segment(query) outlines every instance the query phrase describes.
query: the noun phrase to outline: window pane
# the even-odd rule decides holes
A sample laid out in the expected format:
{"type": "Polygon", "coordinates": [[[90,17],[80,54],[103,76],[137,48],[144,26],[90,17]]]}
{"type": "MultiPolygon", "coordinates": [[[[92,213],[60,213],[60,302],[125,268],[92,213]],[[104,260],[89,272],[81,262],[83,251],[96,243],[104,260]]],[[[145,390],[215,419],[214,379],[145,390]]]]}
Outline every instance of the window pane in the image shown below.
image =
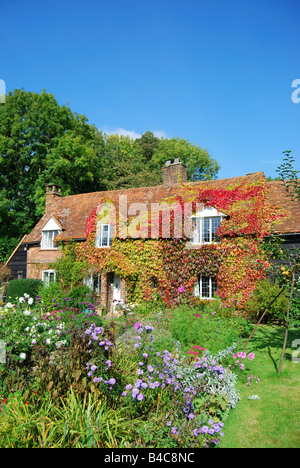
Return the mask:
{"type": "Polygon", "coordinates": [[[215,218],[211,218],[211,234],[212,232],[211,238],[212,236],[211,241],[215,240],[217,236],[216,237],[216,232],[218,228],[219,227],[221,222],[221,218],[219,217],[213,217],[215,218]]]}
{"type": "Polygon", "coordinates": [[[112,244],[112,227],[110,224],[109,229],[109,246],[113,245],[112,244]]]}
{"type": "Polygon", "coordinates": [[[209,282],[209,277],[202,277],[201,280],[202,286],[201,297],[206,298],[210,298],[210,289],[209,285],[210,281],[209,282]]]}
{"type": "Polygon", "coordinates": [[[42,234],[42,238],[41,247],[46,249],[49,248],[55,248],[57,247],[54,242],[55,237],[59,234],[60,231],[56,230],[52,231],[43,231],[42,234]]]}
{"type": "Polygon", "coordinates": [[[211,278],[211,293],[213,298],[215,293],[216,293],[217,289],[217,283],[215,279],[213,278],[211,278]]]}
{"type": "Polygon", "coordinates": [[[198,244],[201,242],[200,239],[200,218],[192,218],[192,224],[193,236],[192,243],[198,244]]]}
{"type": "Polygon", "coordinates": [[[198,274],[198,278],[196,282],[195,281],[194,292],[195,296],[198,297],[200,296],[200,278],[198,274]]]}
{"type": "Polygon", "coordinates": [[[102,225],[102,246],[104,247],[108,246],[108,225],[102,225]]]}
{"type": "Polygon", "coordinates": [[[212,218],[204,218],[203,221],[203,242],[210,242],[210,219],[212,218]]]}

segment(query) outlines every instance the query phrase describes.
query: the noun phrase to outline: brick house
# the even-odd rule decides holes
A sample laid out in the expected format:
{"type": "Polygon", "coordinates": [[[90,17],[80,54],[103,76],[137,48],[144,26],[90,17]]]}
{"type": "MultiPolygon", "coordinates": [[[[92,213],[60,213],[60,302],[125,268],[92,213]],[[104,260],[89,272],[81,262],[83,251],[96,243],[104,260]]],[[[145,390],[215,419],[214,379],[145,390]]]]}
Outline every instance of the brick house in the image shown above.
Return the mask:
{"type": "MultiPolygon", "coordinates": [[[[169,160],[162,169],[163,184],[155,187],[133,188],[114,191],[87,193],[62,197],[60,187],[56,185],[49,185],[46,189],[46,199],[45,214],[30,233],[22,239],[22,246],[27,250],[27,278],[38,278],[47,283],[55,278],[55,269],[48,267],[62,255],[60,248],[55,245],[54,239],[58,233],[61,239],[71,239],[80,243],[86,243],[85,227],[88,217],[103,200],[104,195],[117,205],[121,197],[126,197],[126,202],[128,206],[139,203],[148,208],[156,203],[160,204],[165,199],[176,196],[182,183],[187,182],[187,172],[185,167],[179,160],[175,160],[173,164],[169,160]]],[[[300,205],[287,197],[283,184],[279,181],[267,182],[268,191],[267,196],[269,203],[284,208],[288,214],[288,218],[282,223],[277,223],[275,227],[276,234],[284,237],[287,248],[300,244],[300,205]]],[[[114,300],[126,301],[126,281],[113,271],[104,271],[87,277],[86,282],[100,296],[102,305],[108,305],[114,300]]],[[[191,241],[198,249],[203,244],[209,244],[215,240],[215,234],[222,218],[222,214],[213,209],[202,211],[196,221],[191,241]]],[[[251,183],[256,181],[265,176],[261,172],[238,177],[204,182],[213,185],[221,188],[234,185],[244,181],[251,183]]],[[[216,288],[213,278],[200,276],[197,286],[198,296],[211,298],[216,288]]],[[[109,248],[112,241],[112,232],[109,223],[101,226],[96,239],[98,248],[109,248]]],[[[192,182],[191,186],[201,186],[202,182],[192,182]]]]}

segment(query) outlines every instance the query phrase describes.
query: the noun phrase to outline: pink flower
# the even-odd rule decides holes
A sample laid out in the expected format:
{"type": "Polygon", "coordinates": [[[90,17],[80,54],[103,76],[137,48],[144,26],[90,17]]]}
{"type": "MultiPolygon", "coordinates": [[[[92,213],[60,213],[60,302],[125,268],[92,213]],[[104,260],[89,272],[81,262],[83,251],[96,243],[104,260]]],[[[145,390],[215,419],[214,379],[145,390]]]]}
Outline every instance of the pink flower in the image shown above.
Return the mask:
{"type": "Polygon", "coordinates": [[[137,321],[134,325],[134,327],[137,331],[140,327],[142,325],[138,322],[137,321]]]}
{"type": "Polygon", "coordinates": [[[184,291],[184,287],[182,286],[181,285],[178,289],[179,293],[185,292],[184,291]]]}
{"type": "Polygon", "coordinates": [[[196,314],[195,317],[200,317],[200,314],[196,314]]]}
{"type": "Polygon", "coordinates": [[[239,357],[243,359],[247,358],[246,357],[246,353],[244,352],[240,352],[238,353],[238,357],[239,357]]]}
{"type": "Polygon", "coordinates": [[[233,359],[236,359],[238,357],[236,356],[238,355],[234,354],[232,355],[233,359]]]}
{"type": "Polygon", "coordinates": [[[253,360],[255,356],[255,354],[253,353],[249,353],[248,358],[249,360],[253,360]]]}

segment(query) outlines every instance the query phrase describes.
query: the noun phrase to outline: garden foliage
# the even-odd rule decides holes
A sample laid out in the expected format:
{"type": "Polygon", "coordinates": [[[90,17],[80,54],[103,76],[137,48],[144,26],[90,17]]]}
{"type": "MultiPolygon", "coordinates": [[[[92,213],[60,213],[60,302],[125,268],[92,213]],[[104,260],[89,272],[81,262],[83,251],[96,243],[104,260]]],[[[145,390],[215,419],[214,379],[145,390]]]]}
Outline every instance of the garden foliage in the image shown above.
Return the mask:
{"type": "MultiPolygon", "coordinates": [[[[57,310],[57,301],[45,312],[41,294],[35,301],[27,293],[14,304],[8,304],[0,311],[0,339],[6,342],[6,363],[0,368],[0,446],[7,447],[185,447],[214,447],[219,444],[227,414],[237,404],[239,397],[236,384],[241,367],[234,368],[233,352],[238,346],[238,333],[228,331],[226,343],[220,340],[218,349],[210,352],[207,347],[213,344],[209,335],[213,334],[217,342],[218,331],[216,315],[222,320],[220,307],[214,314],[210,310],[212,327],[206,327],[207,333],[201,333],[202,325],[210,321],[208,309],[201,316],[199,307],[189,317],[190,327],[197,330],[191,342],[187,326],[179,335],[169,332],[172,319],[176,323],[176,314],[170,318],[166,311],[154,309],[148,317],[139,314],[138,306],[115,322],[96,314],[91,302],[80,308],[80,302],[65,305],[64,309],[57,310]],[[188,341],[193,351],[188,353],[188,341]],[[16,426],[17,418],[21,424],[16,426]]],[[[49,289],[50,295],[56,301],[55,290],[49,289]]],[[[237,324],[228,321],[228,329],[237,324]]],[[[222,332],[226,331],[224,322],[221,326],[222,332]]],[[[44,292],[43,297],[48,300],[44,292]]]]}

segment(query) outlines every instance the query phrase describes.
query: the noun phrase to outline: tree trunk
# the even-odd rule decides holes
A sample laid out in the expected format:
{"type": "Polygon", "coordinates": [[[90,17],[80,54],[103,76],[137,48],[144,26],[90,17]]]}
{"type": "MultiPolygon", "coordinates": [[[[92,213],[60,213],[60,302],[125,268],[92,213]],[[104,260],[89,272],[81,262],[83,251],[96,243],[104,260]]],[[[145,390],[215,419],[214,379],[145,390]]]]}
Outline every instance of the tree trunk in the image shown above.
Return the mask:
{"type": "Polygon", "coordinates": [[[278,375],[280,375],[284,358],[284,356],[286,348],[287,340],[288,336],[289,320],[290,305],[294,291],[295,282],[295,278],[297,262],[298,258],[296,258],[295,261],[294,266],[292,270],[292,276],[291,289],[287,307],[287,313],[286,320],[285,333],[284,342],[281,357],[280,364],[279,366],[278,375]]]}

